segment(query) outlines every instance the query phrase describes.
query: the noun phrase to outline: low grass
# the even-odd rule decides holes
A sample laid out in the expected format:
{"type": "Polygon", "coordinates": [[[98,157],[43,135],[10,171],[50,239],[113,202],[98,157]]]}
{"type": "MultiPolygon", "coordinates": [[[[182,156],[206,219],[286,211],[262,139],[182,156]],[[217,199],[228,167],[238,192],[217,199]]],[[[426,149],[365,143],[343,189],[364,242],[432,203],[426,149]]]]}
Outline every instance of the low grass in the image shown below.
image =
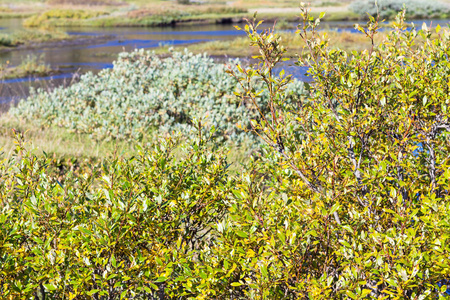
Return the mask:
{"type": "MultiPolygon", "coordinates": [[[[81,26],[96,27],[141,26],[149,27],[156,26],[171,26],[179,24],[242,22],[244,18],[252,17],[254,11],[259,11],[261,18],[268,20],[278,20],[283,19],[289,22],[299,21],[299,2],[290,0],[272,1],[261,1],[245,0],[229,2],[213,0],[203,3],[182,4],[177,1],[168,1],[152,0],[148,1],[116,0],[48,0],[43,7],[39,8],[39,14],[36,7],[31,7],[27,10],[23,11],[25,0],[19,0],[17,3],[18,7],[22,7],[21,13],[27,12],[32,15],[24,22],[25,26],[34,27],[64,27],[68,26],[77,27],[81,26]]],[[[309,2],[313,15],[318,14],[322,11],[328,12],[324,20],[334,21],[347,20],[357,20],[365,17],[348,9],[348,4],[352,1],[334,0],[315,0],[309,2]]],[[[14,11],[9,11],[4,13],[13,15],[14,11]]],[[[4,0],[0,0],[0,4],[9,2],[4,0]]]]}
{"type": "MultiPolygon", "coordinates": [[[[110,12],[114,12],[118,18],[134,18],[127,13],[130,12],[137,17],[145,17],[149,14],[154,15],[162,12],[169,13],[182,16],[177,12],[184,12],[190,15],[215,14],[235,14],[244,12],[249,10],[254,11],[268,12],[273,17],[285,13],[292,12],[299,15],[299,1],[291,0],[240,0],[229,2],[221,0],[210,0],[204,3],[197,2],[186,5],[180,3],[183,1],[143,0],[47,0],[44,4],[42,0],[0,0],[0,5],[13,4],[14,9],[4,6],[0,6],[0,17],[4,14],[6,16],[20,15],[24,16],[54,9],[76,9],[85,11],[89,11],[101,9],[110,12]],[[39,3],[39,5],[27,5],[31,3],[39,3]],[[3,14],[1,9],[6,10],[3,14]]],[[[344,20],[360,18],[365,16],[355,14],[348,9],[348,6],[353,0],[312,0],[308,2],[313,12],[328,11],[330,20],[344,20]]],[[[110,21],[105,23],[114,27],[115,23],[110,21]]],[[[128,26],[134,23],[130,21],[126,21],[128,26]]],[[[441,0],[445,3],[449,3],[450,0],[441,0]]],[[[97,22],[93,22],[90,26],[94,26],[97,22]]],[[[152,24],[155,22],[147,22],[152,24]]]]}
{"type": "Polygon", "coordinates": [[[98,6],[119,6],[124,5],[127,3],[122,1],[106,0],[47,0],[46,4],[55,5],[77,5],[98,6]]]}
{"type": "MultiPolygon", "coordinates": [[[[98,164],[115,155],[126,155],[130,157],[137,154],[136,144],[142,145],[151,142],[155,137],[149,136],[138,142],[134,142],[119,140],[108,140],[96,141],[89,137],[89,135],[72,132],[64,128],[53,126],[44,126],[37,122],[24,121],[5,113],[0,116],[0,157],[9,158],[13,155],[16,147],[16,141],[14,137],[14,131],[22,133],[28,146],[28,149],[34,149],[35,155],[45,155],[51,158],[51,167],[60,171],[62,179],[67,171],[81,172],[90,166],[98,164]]],[[[242,171],[243,164],[254,152],[243,146],[231,144],[227,146],[228,151],[228,160],[230,164],[229,172],[237,172],[242,171]]]]}
{"type": "Polygon", "coordinates": [[[23,60],[21,64],[16,66],[0,65],[0,80],[36,76],[38,77],[47,76],[58,73],[60,71],[52,69],[49,65],[44,63],[43,57],[31,56],[27,56],[26,60],[23,60]]]}
{"type": "Polygon", "coordinates": [[[63,32],[56,30],[44,30],[23,30],[10,34],[0,34],[0,51],[2,47],[7,48],[16,47],[20,45],[36,43],[41,42],[48,42],[64,40],[74,38],[63,32]]]}
{"type": "Polygon", "coordinates": [[[97,168],[108,159],[115,155],[120,155],[125,154],[130,157],[137,152],[133,146],[128,143],[112,141],[95,141],[91,139],[86,135],[74,133],[62,128],[54,127],[42,126],[36,122],[26,122],[10,116],[5,112],[0,118],[0,159],[8,159],[15,155],[15,150],[17,145],[14,132],[18,132],[23,134],[27,149],[31,149],[36,156],[46,156],[49,160],[48,170],[50,175],[55,176],[60,182],[64,183],[65,177],[70,173],[74,173],[78,175],[82,175],[93,168],[97,168]]]}
{"type": "Polygon", "coordinates": [[[35,14],[35,12],[20,11],[14,10],[8,7],[1,7],[0,5],[0,19],[5,18],[27,18],[35,14]]]}
{"type": "Polygon", "coordinates": [[[214,23],[226,18],[241,18],[247,16],[247,10],[223,5],[205,5],[201,6],[185,5],[179,5],[171,3],[167,3],[163,5],[155,5],[151,7],[145,7],[129,10],[121,8],[118,11],[111,8],[102,8],[86,10],[73,8],[53,9],[31,17],[24,21],[24,26],[31,27],[64,27],[71,26],[106,27],[129,26],[157,26],[172,25],[176,23],[195,23],[200,21],[214,23]]]}
{"type": "Polygon", "coordinates": [[[0,117],[0,145],[2,145],[4,154],[8,156],[12,154],[15,146],[13,135],[13,130],[24,133],[25,138],[31,146],[41,153],[45,152],[59,157],[74,157],[94,159],[100,159],[105,157],[109,154],[116,152],[120,153],[124,152],[131,153],[135,151],[133,146],[129,142],[121,141],[96,141],[92,139],[86,134],[81,134],[70,131],[64,128],[59,128],[55,126],[44,126],[37,122],[24,121],[11,116],[7,113],[3,113],[0,117]]]}
{"type": "MultiPolygon", "coordinates": [[[[247,37],[243,36],[231,40],[221,41],[214,41],[194,44],[187,47],[192,53],[207,53],[213,56],[248,57],[258,55],[260,51],[255,47],[249,47],[250,43],[247,37]]],[[[320,35],[325,35],[328,39],[332,49],[340,49],[348,52],[353,51],[359,51],[371,48],[371,41],[363,34],[357,33],[330,31],[322,31],[320,35]]],[[[278,31],[287,50],[286,55],[292,58],[301,55],[303,48],[305,45],[299,35],[292,32],[278,31]]],[[[386,38],[385,34],[381,32],[375,36],[375,44],[379,43],[386,38]]],[[[168,51],[169,47],[161,47],[155,52],[164,56],[168,51]]],[[[437,38],[437,34],[433,33],[430,38],[437,38]]],[[[422,43],[418,38],[416,47],[422,43]]],[[[181,46],[174,49],[179,50],[186,47],[181,46]]]]}
{"type": "MultiPolygon", "coordinates": [[[[258,19],[266,20],[268,22],[272,22],[282,20],[290,22],[300,22],[300,9],[294,9],[290,12],[269,13],[267,12],[257,13],[258,19]]],[[[349,11],[339,11],[327,13],[322,19],[322,21],[344,21],[359,20],[360,16],[353,12],[349,11]]],[[[311,17],[318,18],[321,12],[311,12],[311,17]]]]}
{"type": "Polygon", "coordinates": [[[355,0],[348,8],[362,17],[360,18],[368,18],[368,15],[376,16],[378,15],[383,19],[388,19],[392,20],[396,18],[397,12],[401,10],[405,7],[406,11],[406,17],[409,19],[447,19],[450,15],[450,6],[446,3],[440,1],[418,0],[385,0],[377,2],[374,0],[355,0]]]}
{"type": "Polygon", "coordinates": [[[72,21],[81,20],[92,19],[109,14],[105,11],[99,11],[89,10],[91,11],[72,9],[53,9],[43,13],[39,15],[36,15],[26,19],[23,23],[24,26],[29,27],[43,27],[62,26],[65,24],[64,20],[74,20],[72,21]]]}
{"type": "MultiPolygon", "coordinates": [[[[210,55],[217,56],[248,57],[259,53],[257,48],[253,47],[249,47],[249,41],[247,37],[239,37],[232,40],[224,41],[217,41],[195,44],[187,47],[189,50],[195,53],[202,53],[206,52],[210,55]]],[[[347,51],[368,49],[371,45],[370,40],[362,34],[345,32],[327,31],[322,34],[326,34],[330,40],[330,44],[335,48],[338,48],[347,51]]],[[[280,34],[284,45],[286,45],[287,51],[286,56],[295,57],[296,55],[301,53],[304,46],[303,40],[296,34],[292,32],[281,32],[280,34]]],[[[157,50],[161,54],[166,53],[168,48],[163,47],[157,50]]],[[[377,34],[377,41],[381,41],[385,36],[382,34],[377,34]]]]}
{"type": "MultiPolygon", "coordinates": [[[[253,8],[264,7],[287,8],[291,8],[298,7],[301,1],[289,0],[238,0],[233,2],[233,5],[238,7],[253,8]]],[[[304,1],[304,2],[316,7],[321,6],[339,6],[346,5],[353,0],[312,0],[310,1],[304,1]]],[[[210,2],[219,2],[222,0],[210,0],[210,2]]]]}
{"type": "MultiPolygon", "coordinates": [[[[176,1],[160,1],[156,0],[140,1],[97,0],[93,1],[81,0],[48,0],[44,11],[27,19],[24,23],[25,26],[34,27],[40,26],[47,27],[85,26],[94,27],[141,26],[165,26],[179,24],[242,22],[244,18],[252,17],[254,11],[262,10],[260,16],[270,20],[286,19],[286,21],[297,21],[299,17],[299,3],[295,1],[236,1],[232,3],[212,0],[204,4],[192,3],[188,5],[182,4],[176,1]],[[278,8],[272,12],[271,8],[278,8]]],[[[325,18],[331,20],[342,20],[357,19],[357,15],[345,9],[347,1],[332,0],[330,1],[312,1],[315,10],[320,9],[321,5],[325,5],[324,10],[328,7],[343,7],[343,10],[331,11],[325,18]]]]}
{"type": "MultiPolygon", "coordinates": [[[[48,17],[48,13],[36,16],[32,16],[24,21],[24,25],[30,27],[35,27],[39,26],[48,28],[55,27],[145,27],[170,26],[180,24],[186,25],[191,24],[239,23],[243,22],[254,15],[243,11],[227,9],[218,7],[214,8],[209,8],[202,11],[175,10],[173,9],[163,10],[134,10],[121,15],[104,12],[91,18],[48,17]]],[[[267,13],[258,14],[259,18],[270,21],[283,20],[287,22],[295,22],[299,21],[299,12],[295,11],[287,13],[267,13]]],[[[359,16],[351,12],[333,12],[324,18],[325,21],[351,20],[358,20],[359,16]]]]}

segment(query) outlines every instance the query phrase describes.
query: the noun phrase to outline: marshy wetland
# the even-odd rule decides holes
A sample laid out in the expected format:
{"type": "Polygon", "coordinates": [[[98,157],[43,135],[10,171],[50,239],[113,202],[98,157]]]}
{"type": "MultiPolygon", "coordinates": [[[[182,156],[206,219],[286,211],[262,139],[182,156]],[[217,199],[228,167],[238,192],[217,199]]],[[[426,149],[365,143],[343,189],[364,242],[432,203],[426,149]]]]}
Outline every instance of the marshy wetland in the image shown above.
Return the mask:
{"type": "MultiPolygon", "coordinates": [[[[293,57],[299,54],[304,44],[294,32],[299,20],[298,4],[293,1],[280,1],[264,4],[248,1],[237,1],[229,5],[213,1],[201,4],[196,2],[188,5],[171,1],[131,2],[117,1],[48,1],[44,3],[31,1],[4,2],[0,3],[0,69],[0,88],[2,92],[0,100],[3,104],[26,97],[30,87],[52,88],[61,84],[67,84],[73,77],[90,71],[97,72],[105,68],[110,68],[119,53],[141,48],[154,50],[158,55],[167,55],[169,47],[181,50],[187,48],[194,53],[206,53],[220,60],[227,57],[240,57],[246,59],[255,54],[258,50],[249,47],[244,33],[235,29],[235,25],[243,24],[245,18],[251,18],[252,13],[260,11],[258,18],[265,20],[264,27],[269,28],[276,23],[277,31],[281,33],[288,46],[288,56],[293,57]],[[170,18],[170,22],[154,21],[170,18]]],[[[329,32],[332,44],[347,51],[365,49],[370,45],[366,38],[356,31],[353,26],[356,22],[365,22],[365,16],[358,5],[349,1],[318,2],[309,7],[313,15],[321,11],[328,12],[322,20],[322,29],[329,32]]],[[[419,26],[424,22],[435,25],[448,23],[447,15],[448,9],[444,3],[431,7],[412,7],[410,21],[419,26]]],[[[298,78],[308,80],[301,71],[292,73],[298,78]]],[[[384,16],[388,23],[389,17],[387,12],[384,16]]],[[[289,69],[289,64],[284,64],[289,69]]]]}

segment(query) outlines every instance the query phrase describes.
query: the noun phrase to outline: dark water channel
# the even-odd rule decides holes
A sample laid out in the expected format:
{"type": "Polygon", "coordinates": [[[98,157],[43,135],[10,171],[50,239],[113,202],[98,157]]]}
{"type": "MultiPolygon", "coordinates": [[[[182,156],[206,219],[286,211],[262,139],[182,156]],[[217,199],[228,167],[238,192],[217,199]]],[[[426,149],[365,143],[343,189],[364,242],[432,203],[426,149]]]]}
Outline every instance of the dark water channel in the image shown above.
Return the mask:
{"type": "MultiPolygon", "coordinates": [[[[85,39],[89,38],[89,43],[72,43],[68,45],[63,44],[31,50],[23,49],[0,53],[0,63],[8,63],[13,66],[18,65],[30,55],[40,57],[44,63],[49,65],[53,68],[60,70],[59,74],[53,76],[37,78],[23,78],[0,81],[0,106],[7,106],[12,101],[24,98],[29,94],[30,87],[50,89],[62,84],[71,84],[74,74],[81,74],[89,71],[96,72],[102,69],[112,67],[112,63],[116,58],[118,53],[125,51],[131,51],[138,48],[150,49],[170,45],[177,46],[214,40],[227,40],[243,35],[242,31],[237,31],[231,23],[221,25],[202,25],[159,28],[61,28],[69,34],[79,36],[85,39]]],[[[21,19],[0,19],[0,33],[12,33],[23,29],[21,19]]],[[[334,29],[341,31],[354,31],[353,26],[354,22],[342,22],[323,22],[323,28],[334,29]]],[[[304,68],[285,66],[287,73],[293,73],[295,77],[306,80],[304,68]]],[[[433,25],[446,24],[450,20],[433,21],[433,25]]],[[[418,19],[415,23],[422,25],[423,21],[418,19]]]]}

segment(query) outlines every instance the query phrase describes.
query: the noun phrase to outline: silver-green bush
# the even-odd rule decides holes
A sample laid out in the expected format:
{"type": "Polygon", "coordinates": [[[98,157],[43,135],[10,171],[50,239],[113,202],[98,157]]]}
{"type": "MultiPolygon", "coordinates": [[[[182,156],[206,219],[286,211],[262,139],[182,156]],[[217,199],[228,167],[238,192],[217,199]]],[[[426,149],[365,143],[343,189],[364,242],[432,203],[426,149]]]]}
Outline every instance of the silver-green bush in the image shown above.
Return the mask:
{"type": "MultiPolygon", "coordinates": [[[[174,52],[170,58],[162,59],[148,51],[140,50],[129,53],[122,53],[112,69],[102,71],[97,75],[89,73],[82,76],[80,82],[66,88],[58,88],[49,93],[42,90],[34,91],[26,101],[21,101],[16,108],[11,110],[11,114],[30,120],[38,119],[45,123],[68,128],[78,132],[91,134],[94,139],[112,138],[127,139],[140,139],[143,135],[153,132],[159,133],[176,132],[188,133],[198,124],[192,124],[194,119],[202,120],[204,127],[215,127],[217,136],[221,136],[223,140],[232,140],[239,143],[252,135],[236,127],[237,122],[248,128],[251,119],[257,118],[258,114],[251,104],[238,101],[234,94],[238,85],[235,79],[226,74],[227,65],[214,62],[212,58],[205,55],[194,55],[186,51],[182,53],[174,52]]],[[[286,89],[286,95],[292,103],[298,102],[303,91],[303,83],[294,80],[286,89]]],[[[260,102],[267,102],[267,93],[261,96],[260,102]]],[[[229,60],[228,64],[234,68],[235,62],[229,60]]]]}

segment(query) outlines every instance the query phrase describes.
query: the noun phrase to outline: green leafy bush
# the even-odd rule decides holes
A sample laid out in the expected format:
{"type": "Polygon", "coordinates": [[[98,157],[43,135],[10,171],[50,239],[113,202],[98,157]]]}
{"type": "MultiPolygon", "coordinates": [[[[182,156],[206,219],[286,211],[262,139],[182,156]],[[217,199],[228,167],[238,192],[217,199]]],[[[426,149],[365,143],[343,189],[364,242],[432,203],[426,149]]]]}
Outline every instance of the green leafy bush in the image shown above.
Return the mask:
{"type": "MultiPolygon", "coordinates": [[[[278,96],[287,78],[272,77],[271,70],[285,51],[278,37],[271,32],[258,33],[256,24],[249,24],[245,29],[253,45],[261,50],[261,64],[256,70],[233,73],[244,84],[253,76],[262,78],[274,95],[269,103],[272,117],[253,123],[253,127],[272,149],[272,158],[263,165],[261,173],[271,179],[269,183],[259,182],[252,171],[238,188],[228,218],[221,226],[223,236],[219,238],[216,257],[224,257],[230,262],[224,272],[233,270],[237,295],[258,299],[290,298],[329,299],[387,299],[434,299],[447,290],[445,285],[438,289],[436,285],[450,275],[450,181],[450,122],[448,90],[450,71],[448,52],[450,45],[450,32],[437,28],[433,39],[429,29],[407,31],[402,13],[398,17],[386,39],[377,46],[373,42],[379,27],[373,18],[366,28],[358,27],[374,45],[371,49],[352,53],[330,49],[326,35],[316,31],[317,22],[303,9],[304,22],[297,32],[306,42],[305,52],[300,57],[299,64],[310,66],[309,73],[314,79],[311,88],[311,98],[295,111],[281,109],[283,98],[278,96]]],[[[255,97],[259,91],[251,86],[242,92],[243,97],[255,97]]]]}
{"type": "Polygon", "coordinates": [[[107,297],[107,299],[147,299],[162,293],[171,296],[189,295],[189,270],[202,261],[197,252],[209,245],[214,235],[211,231],[213,224],[222,219],[226,211],[228,194],[232,187],[232,180],[227,174],[228,164],[221,150],[212,153],[205,146],[206,140],[200,136],[193,143],[183,147],[175,137],[161,140],[152,145],[140,149],[138,155],[130,158],[116,157],[105,163],[101,168],[88,169],[78,178],[68,175],[63,184],[47,173],[48,160],[26,152],[19,137],[16,156],[0,164],[0,211],[0,292],[3,297],[14,299],[30,299],[37,292],[41,299],[82,299],[107,297]],[[180,158],[176,159],[174,155],[175,150],[180,158]]]}
{"type": "Polygon", "coordinates": [[[448,4],[436,1],[418,0],[358,0],[351,3],[349,7],[350,9],[362,17],[367,17],[367,14],[376,17],[379,12],[380,18],[392,18],[396,16],[398,12],[402,11],[405,6],[406,10],[406,14],[412,18],[434,18],[439,17],[444,18],[448,16],[450,12],[450,8],[448,4]]]}
{"type": "MultiPolygon", "coordinates": [[[[45,123],[68,128],[74,131],[91,134],[94,139],[110,138],[131,139],[139,139],[150,132],[155,131],[159,133],[178,131],[187,134],[198,125],[192,122],[193,119],[202,119],[202,123],[209,127],[214,126],[217,130],[216,135],[224,140],[230,139],[236,142],[241,142],[248,138],[252,138],[252,134],[247,133],[236,127],[237,123],[241,123],[243,128],[249,128],[249,121],[258,116],[258,112],[251,108],[249,101],[238,101],[235,95],[237,81],[226,74],[227,65],[216,63],[205,55],[194,55],[188,52],[180,53],[174,52],[170,58],[162,59],[151,52],[141,50],[130,53],[121,53],[112,70],[103,70],[97,76],[89,73],[82,76],[80,81],[67,88],[58,88],[50,93],[42,91],[32,92],[30,97],[25,101],[21,101],[11,113],[22,118],[33,120],[38,119],[45,123]]],[[[284,96],[289,99],[289,103],[299,102],[303,92],[303,83],[294,80],[289,86],[284,96]]],[[[259,101],[263,103],[267,102],[268,96],[265,92],[259,101]]],[[[237,62],[230,61],[229,64],[233,65],[237,62]]]]}
{"type": "Polygon", "coordinates": [[[229,174],[225,153],[217,148],[209,149],[211,134],[205,134],[197,120],[195,134],[180,149],[175,137],[156,141],[132,157],[116,157],[77,176],[67,174],[64,182],[57,181],[47,169],[48,162],[25,151],[19,136],[16,156],[0,165],[0,293],[10,298],[98,299],[332,299],[433,299],[444,297],[450,272],[450,121],[448,96],[450,32],[437,28],[433,38],[429,29],[406,31],[403,14],[399,16],[384,41],[375,46],[378,23],[372,18],[366,28],[358,27],[374,45],[370,50],[348,52],[330,48],[326,35],[316,29],[318,22],[302,7],[303,23],[297,33],[305,40],[305,51],[300,57],[299,64],[308,66],[313,82],[308,87],[309,97],[301,102],[292,102],[287,92],[290,76],[274,76],[274,70],[286,51],[279,37],[269,30],[261,32],[253,21],[244,28],[252,44],[260,49],[259,63],[252,67],[238,67],[227,70],[240,86],[238,96],[260,115],[250,122],[253,129],[267,144],[237,177],[229,174]],[[264,102],[259,98],[263,89],[268,95],[264,102]]]}

